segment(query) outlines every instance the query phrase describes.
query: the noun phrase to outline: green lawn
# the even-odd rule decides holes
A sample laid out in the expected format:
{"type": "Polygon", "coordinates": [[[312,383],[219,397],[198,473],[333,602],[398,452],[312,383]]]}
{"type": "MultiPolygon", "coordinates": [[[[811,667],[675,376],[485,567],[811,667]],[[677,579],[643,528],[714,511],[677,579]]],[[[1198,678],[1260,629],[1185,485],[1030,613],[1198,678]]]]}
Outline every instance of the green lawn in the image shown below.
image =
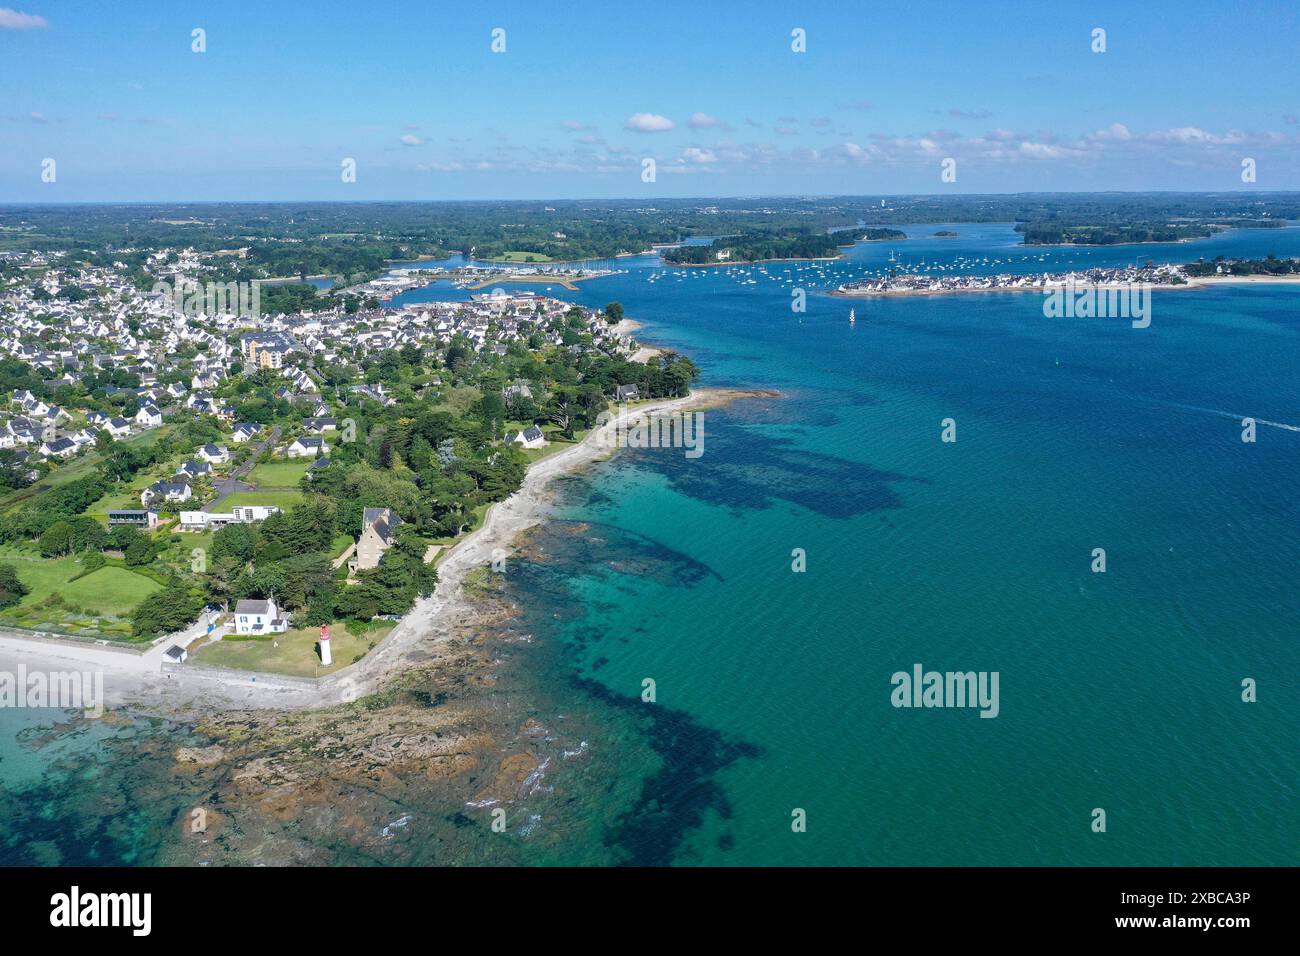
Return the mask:
{"type": "Polygon", "coordinates": [[[131,611],[147,596],[160,588],[158,583],[136,572],[115,566],[105,566],[75,581],[70,580],[83,570],[80,560],[72,556],[49,560],[32,551],[8,547],[0,550],[0,562],[14,566],[21,580],[30,590],[19,604],[0,613],[0,622],[28,628],[73,632],[92,632],[120,638],[129,634],[130,628],[128,620],[131,611]]]}
{"type": "Polygon", "coordinates": [[[305,496],[299,491],[256,491],[239,491],[234,493],[219,506],[219,511],[228,512],[236,507],[258,505],[277,506],[286,511],[292,506],[301,502],[305,496]]]}
{"type": "Polygon", "coordinates": [[[238,669],[310,677],[331,673],[352,663],[380,641],[393,628],[390,622],[372,625],[360,638],[350,634],[340,622],[330,626],[333,666],[321,669],[316,647],[320,634],[320,628],[292,628],[270,640],[247,641],[225,640],[203,646],[193,653],[191,659],[195,662],[238,669]]]}
{"type": "Polygon", "coordinates": [[[559,428],[554,426],[547,426],[542,428],[548,444],[540,448],[522,449],[527,459],[530,464],[570,447],[582,441],[588,433],[590,429],[581,429],[575,430],[575,438],[571,440],[564,438],[559,428]]]}
{"type": "Polygon", "coordinates": [[[354,537],[348,534],[338,534],[333,537],[330,551],[332,558],[338,558],[350,546],[355,543],[354,537]]]}
{"type": "Polygon", "coordinates": [[[161,550],[157,563],[183,574],[190,572],[194,559],[193,550],[200,549],[204,552],[206,561],[210,562],[214,532],[176,532],[181,540],[171,544],[167,534],[157,536],[161,550]]]}
{"type": "Polygon", "coordinates": [[[68,578],[82,570],[79,561],[73,557],[54,559],[43,558],[37,552],[11,547],[0,548],[0,562],[13,565],[23,583],[31,590],[24,599],[23,604],[35,603],[47,597],[67,582],[68,578]]]}
{"type": "Polygon", "coordinates": [[[70,583],[59,589],[70,602],[100,615],[127,616],[145,597],[162,587],[154,581],[127,569],[105,566],[86,576],[70,583]]]}
{"type": "Polygon", "coordinates": [[[139,509],[143,507],[140,497],[140,492],[158,478],[148,474],[143,480],[138,478],[132,481],[121,483],[103,497],[88,507],[86,513],[95,516],[106,516],[108,511],[122,509],[139,509]]]}
{"type": "Polygon", "coordinates": [[[267,461],[257,464],[248,477],[248,481],[260,487],[297,489],[301,478],[315,462],[311,458],[286,461],[267,461]]]}

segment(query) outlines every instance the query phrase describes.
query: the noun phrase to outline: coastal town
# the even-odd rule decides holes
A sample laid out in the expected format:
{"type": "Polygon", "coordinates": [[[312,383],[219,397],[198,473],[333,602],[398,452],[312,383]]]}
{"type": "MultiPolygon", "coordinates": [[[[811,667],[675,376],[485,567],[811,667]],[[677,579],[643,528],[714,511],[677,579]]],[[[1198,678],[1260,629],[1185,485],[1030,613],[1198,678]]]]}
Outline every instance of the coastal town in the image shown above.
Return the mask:
{"type": "Polygon", "coordinates": [[[1185,268],[1178,265],[1165,264],[1158,266],[1130,266],[1110,268],[1099,267],[1058,273],[980,275],[970,274],[928,275],[914,273],[899,273],[842,284],[835,290],[835,294],[849,296],[924,295],[978,292],[1045,292],[1056,288],[1088,286],[1099,287],[1144,284],[1160,287],[1175,287],[1188,284],[1189,279],[1185,268]]]}
{"type": "MultiPolygon", "coordinates": [[[[689,361],[640,346],[618,302],[601,309],[579,307],[534,291],[471,291],[467,286],[536,280],[542,272],[531,266],[429,272],[398,270],[338,291],[307,291],[306,307],[270,312],[259,308],[272,285],[215,281],[222,258],[190,248],[150,250],[142,276],[118,261],[95,265],[60,252],[0,253],[0,380],[6,396],[0,419],[0,630],[10,637],[146,648],[171,667],[190,660],[288,673],[321,674],[360,658],[418,598],[433,592],[439,558],[482,523],[487,508],[517,489],[527,466],[579,441],[609,404],[685,394],[696,373],[689,361]],[[393,303],[416,282],[448,281],[465,292],[457,301],[393,303]]],[[[603,273],[546,270],[546,279],[561,284],[603,273]]]]}
{"type": "Polygon", "coordinates": [[[399,267],[361,287],[359,291],[385,303],[401,293],[424,287],[436,281],[446,280],[459,289],[478,290],[500,283],[546,284],[560,287],[568,291],[576,291],[576,283],[616,274],[618,270],[581,268],[561,265],[545,266],[512,266],[463,265],[442,269],[427,269],[399,267]]]}

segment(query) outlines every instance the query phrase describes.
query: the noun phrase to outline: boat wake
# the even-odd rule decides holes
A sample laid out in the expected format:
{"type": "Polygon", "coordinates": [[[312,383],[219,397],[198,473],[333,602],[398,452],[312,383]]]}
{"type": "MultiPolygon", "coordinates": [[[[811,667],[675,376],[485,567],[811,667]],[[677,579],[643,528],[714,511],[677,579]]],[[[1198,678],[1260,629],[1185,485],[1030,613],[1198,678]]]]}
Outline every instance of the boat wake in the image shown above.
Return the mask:
{"type": "MultiPolygon", "coordinates": [[[[1239,421],[1252,416],[1243,415],[1223,410],[1171,402],[1156,402],[1169,407],[1215,415],[1239,421]]],[[[1294,432],[1300,432],[1300,425],[1255,418],[1254,420],[1257,424],[1294,432]]]]}

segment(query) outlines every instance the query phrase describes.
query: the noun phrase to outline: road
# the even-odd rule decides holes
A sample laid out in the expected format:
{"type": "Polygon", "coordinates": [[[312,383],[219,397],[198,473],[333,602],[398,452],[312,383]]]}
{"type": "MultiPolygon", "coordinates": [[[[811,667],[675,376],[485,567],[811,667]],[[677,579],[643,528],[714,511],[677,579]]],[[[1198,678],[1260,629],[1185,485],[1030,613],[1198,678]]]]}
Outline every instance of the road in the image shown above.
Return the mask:
{"type": "Polygon", "coordinates": [[[211,513],[218,511],[221,504],[231,495],[239,491],[250,491],[254,486],[242,480],[250,473],[267,449],[275,445],[281,434],[281,428],[277,425],[271,431],[268,437],[258,444],[243,464],[239,466],[227,477],[212,484],[217,496],[201,510],[211,513]]]}

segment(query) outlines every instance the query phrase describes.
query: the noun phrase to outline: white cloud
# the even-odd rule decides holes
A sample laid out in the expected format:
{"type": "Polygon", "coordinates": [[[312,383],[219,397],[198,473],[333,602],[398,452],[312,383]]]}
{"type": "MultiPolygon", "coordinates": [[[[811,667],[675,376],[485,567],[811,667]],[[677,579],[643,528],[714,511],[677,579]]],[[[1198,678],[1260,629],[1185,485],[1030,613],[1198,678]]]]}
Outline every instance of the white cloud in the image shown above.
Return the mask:
{"type": "Polygon", "coordinates": [[[1025,156],[1036,159],[1047,159],[1064,158],[1072,155],[1076,155],[1078,151],[1046,143],[1026,141],[1020,144],[1019,151],[1025,156]]]}
{"type": "Polygon", "coordinates": [[[5,7],[0,7],[0,29],[19,30],[27,30],[48,27],[48,22],[43,17],[24,13],[5,7]]]}
{"type": "Polygon", "coordinates": [[[710,164],[718,162],[718,156],[711,150],[694,147],[690,147],[683,150],[681,158],[688,163],[699,164],[710,164]]]}
{"type": "Polygon", "coordinates": [[[401,143],[408,146],[419,146],[424,144],[425,140],[412,134],[405,134],[400,139],[401,143]]]}
{"type": "Polygon", "coordinates": [[[639,132],[658,132],[669,131],[675,128],[673,121],[659,114],[647,113],[635,113],[625,122],[624,128],[639,132]]]}
{"type": "Polygon", "coordinates": [[[565,119],[561,124],[564,129],[571,131],[585,131],[595,129],[594,125],[571,119],[565,119]]]}
{"type": "Polygon", "coordinates": [[[1115,141],[1119,142],[1132,140],[1133,136],[1129,129],[1123,124],[1116,122],[1104,129],[1094,132],[1089,138],[1096,141],[1115,141]]]}
{"type": "Polygon", "coordinates": [[[695,112],[691,116],[688,122],[692,128],[701,129],[705,129],[714,127],[720,125],[720,120],[708,114],[701,112],[695,112]]]}
{"type": "Polygon", "coordinates": [[[1159,141],[1164,140],[1182,143],[1201,143],[1217,141],[1216,137],[1197,127],[1177,127],[1151,134],[1151,139],[1159,141]]]}

